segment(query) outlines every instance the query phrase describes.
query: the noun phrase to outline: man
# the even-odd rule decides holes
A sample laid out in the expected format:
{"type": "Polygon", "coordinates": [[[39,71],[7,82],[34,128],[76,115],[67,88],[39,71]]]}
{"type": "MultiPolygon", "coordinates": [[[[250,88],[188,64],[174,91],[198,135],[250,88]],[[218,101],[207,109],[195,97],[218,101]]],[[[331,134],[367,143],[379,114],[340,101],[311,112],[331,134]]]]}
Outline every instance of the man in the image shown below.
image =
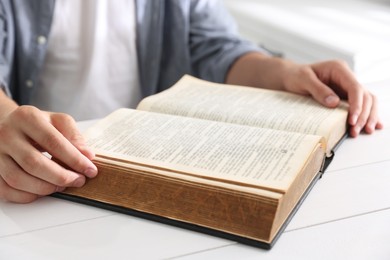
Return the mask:
{"type": "Polygon", "coordinates": [[[82,187],[87,177],[91,178],[97,175],[97,168],[91,161],[95,155],[86,146],[70,114],[78,120],[100,117],[121,106],[133,107],[143,97],[166,89],[186,73],[212,81],[283,90],[311,96],[324,106],[336,107],[341,99],[347,99],[349,103],[349,115],[350,135],[356,137],[363,129],[367,134],[383,127],[378,116],[376,98],[358,83],[344,62],[331,61],[309,65],[300,65],[284,60],[268,56],[264,51],[240,39],[235,32],[234,23],[218,1],[196,0],[168,0],[164,1],[132,0],[101,1],[89,0],[0,0],[0,83],[0,198],[14,202],[25,203],[68,187],[82,187]],[[41,151],[49,152],[56,160],[49,160],[41,151]]]}

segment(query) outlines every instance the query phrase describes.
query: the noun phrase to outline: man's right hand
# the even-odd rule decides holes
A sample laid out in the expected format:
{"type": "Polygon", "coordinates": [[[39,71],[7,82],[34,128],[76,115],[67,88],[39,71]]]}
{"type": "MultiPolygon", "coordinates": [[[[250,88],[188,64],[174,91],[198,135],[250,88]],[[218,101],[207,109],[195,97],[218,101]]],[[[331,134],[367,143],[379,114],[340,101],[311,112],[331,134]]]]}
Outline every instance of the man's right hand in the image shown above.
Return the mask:
{"type": "Polygon", "coordinates": [[[87,148],[73,118],[66,114],[45,112],[31,106],[20,106],[5,114],[0,117],[0,199],[20,203],[28,203],[40,197],[62,190],[67,187],[83,187],[87,176],[91,178],[97,176],[97,168],[91,161],[94,157],[94,153],[87,148]],[[43,152],[49,153],[55,160],[48,158],[43,152]]]}

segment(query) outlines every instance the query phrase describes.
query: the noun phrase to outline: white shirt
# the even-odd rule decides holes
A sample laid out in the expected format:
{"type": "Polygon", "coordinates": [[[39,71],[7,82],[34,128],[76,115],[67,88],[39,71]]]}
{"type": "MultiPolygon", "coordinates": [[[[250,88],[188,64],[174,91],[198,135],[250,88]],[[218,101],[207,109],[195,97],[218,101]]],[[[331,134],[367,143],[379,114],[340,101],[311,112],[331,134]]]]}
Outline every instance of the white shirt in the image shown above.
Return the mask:
{"type": "Polygon", "coordinates": [[[69,113],[77,120],[84,120],[102,117],[120,107],[135,107],[141,99],[141,95],[138,72],[135,34],[135,11],[134,0],[56,0],[54,14],[45,62],[42,72],[38,81],[39,85],[32,99],[32,104],[44,110],[69,113]]]}

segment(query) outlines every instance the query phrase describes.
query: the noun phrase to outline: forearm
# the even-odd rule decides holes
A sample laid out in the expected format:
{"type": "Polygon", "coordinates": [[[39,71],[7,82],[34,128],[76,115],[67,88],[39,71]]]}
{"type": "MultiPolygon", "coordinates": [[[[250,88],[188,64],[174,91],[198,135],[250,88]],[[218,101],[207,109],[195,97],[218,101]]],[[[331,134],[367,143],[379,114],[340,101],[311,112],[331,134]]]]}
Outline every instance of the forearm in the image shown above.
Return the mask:
{"type": "Polygon", "coordinates": [[[278,58],[268,56],[264,54],[256,52],[251,52],[240,57],[231,67],[226,77],[225,83],[229,84],[240,85],[279,90],[284,90],[283,74],[292,67],[289,61],[278,58]]]}
{"type": "Polygon", "coordinates": [[[0,89],[0,120],[17,108],[19,106],[14,101],[5,94],[3,90],[0,89]]]}

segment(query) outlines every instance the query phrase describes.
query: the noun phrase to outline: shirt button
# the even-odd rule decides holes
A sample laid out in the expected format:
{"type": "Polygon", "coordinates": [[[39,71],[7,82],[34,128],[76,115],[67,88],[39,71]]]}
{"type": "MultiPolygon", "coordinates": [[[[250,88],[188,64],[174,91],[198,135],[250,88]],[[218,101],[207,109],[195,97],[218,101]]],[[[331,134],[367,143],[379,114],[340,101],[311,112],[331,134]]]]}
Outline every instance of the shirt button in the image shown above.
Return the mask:
{"type": "Polygon", "coordinates": [[[42,45],[46,43],[47,39],[45,36],[40,35],[40,36],[37,37],[37,40],[38,44],[42,45]]]}
{"type": "Polygon", "coordinates": [[[32,80],[26,80],[26,82],[25,83],[28,88],[32,88],[34,84],[32,80]]]}

